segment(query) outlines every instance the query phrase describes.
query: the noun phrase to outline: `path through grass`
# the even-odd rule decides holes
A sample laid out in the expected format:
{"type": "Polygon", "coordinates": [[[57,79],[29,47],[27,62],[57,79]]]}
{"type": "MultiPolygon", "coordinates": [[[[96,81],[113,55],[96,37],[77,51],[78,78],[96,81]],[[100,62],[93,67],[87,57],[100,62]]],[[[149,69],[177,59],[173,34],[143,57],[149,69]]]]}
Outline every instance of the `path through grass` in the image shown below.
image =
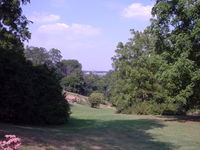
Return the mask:
{"type": "Polygon", "coordinates": [[[86,106],[77,104],[72,107],[72,113],[70,122],[66,125],[58,126],[38,127],[20,126],[4,124],[0,124],[0,136],[7,134],[15,134],[22,138],[23,142],[22,149],[25,150],[45,150],[43,149],[52,150],[177,150],[175,149],[184,150],[198,150],[200,147],[200,122],[182,121],[152,116],[140,116],[116,114],[113,109],[93,109],[86,106]]]}

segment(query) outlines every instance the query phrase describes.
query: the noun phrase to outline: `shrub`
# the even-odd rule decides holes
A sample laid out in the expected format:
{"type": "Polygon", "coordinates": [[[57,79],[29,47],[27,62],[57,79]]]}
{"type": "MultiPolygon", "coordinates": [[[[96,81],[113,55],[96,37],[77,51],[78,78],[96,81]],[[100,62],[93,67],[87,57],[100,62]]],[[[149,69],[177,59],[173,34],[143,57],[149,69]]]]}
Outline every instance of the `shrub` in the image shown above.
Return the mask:
{"type": "Polygon", "coordinates": [[[163,104],[163,110],[161,115],[181,115],[185,114],[184,110],[180,108],[183,108],[178,104],[163,104]]]}
{"type": "Polygon", "coordinates": [[[62,94],[62,89],[59,83],[55,70],[51,69],[44,65],[36,66],[32,66],[31,62],[28,62],[21,56],[14,52],[5,50],[6,49],[0,49],[0,111],[0,121],[3,122],[19,123],[26,124],[58,124],[65,123],[69,117],[69,106],[62,94]]]}
{"type": "Polygon", "coordinates": [[[196,116],[200,115],[200,109],[196,108],[197,109],[193,108],[195,109],[191,109],[187,111],[187,115],[195,115],[193,116],[198,115],[196,116]]]}
{"type": "Polygon", "coordinates": [[[132,106],[132,112],[133,114],[146,115],[150,114],[151,115],[179,115],[185,113],[179,109],[181,107],[177,104],[175,104],[161,103],[161,104],[149,102],[142,102],[140,103],[136,103],[136,104],[132,106]]]}
{"type": "Polygon", "coordinates": [[[117,113],[128,114],[134,114],[136,113],[132,112],[132,107],[128,107],[125,109],[121,109],[123,110],[117,109],[117,113]]]}
{"type": "Polygon", "coordinates": [[[140,103],[136,103],[136,104],[132,106],[132,113],[134,114],[145,115],[149,114],[150,106],[148,102],[144,102],[140,103]]]}
{"type": "Polygon", "coordinates": [[[101,103],[103,103],[104,97],[105,96],[101,93],[93,92],[89,97],[89,99],[88,99],[92,108],[98,108],[101,103]]]}
{"type": "Polygon", "coordinates": [[[20,150],[21,140],[22,139],[18,138],[14,135],[5,135],[5,138],[8,140],[0,141],[0,148],[4,150],[20,150]]]}

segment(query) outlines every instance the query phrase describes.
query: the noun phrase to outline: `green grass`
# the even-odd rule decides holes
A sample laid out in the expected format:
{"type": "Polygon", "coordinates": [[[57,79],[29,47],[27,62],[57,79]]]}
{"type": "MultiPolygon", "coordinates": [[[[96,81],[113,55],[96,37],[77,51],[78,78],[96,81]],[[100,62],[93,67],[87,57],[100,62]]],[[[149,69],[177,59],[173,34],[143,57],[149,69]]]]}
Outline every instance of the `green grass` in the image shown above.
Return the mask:
{"type": "Polygon", "coordinates": [[[70,122],[66,125],[58,126],[38,127],[34,126],[21,126],[6,124],[0,124],[0,136],[7,134],[15,134],[23,139],[22,150],[57,150],[61,149],[66,150],[174,150],[200,150],[200,122],[188,121],[169,117],[151,116],[142,116],[128,115],[116,114],[114,110],[110,109],[92,109],[87,106],[79,104],[72,106],[72,113],[70,122]]]}

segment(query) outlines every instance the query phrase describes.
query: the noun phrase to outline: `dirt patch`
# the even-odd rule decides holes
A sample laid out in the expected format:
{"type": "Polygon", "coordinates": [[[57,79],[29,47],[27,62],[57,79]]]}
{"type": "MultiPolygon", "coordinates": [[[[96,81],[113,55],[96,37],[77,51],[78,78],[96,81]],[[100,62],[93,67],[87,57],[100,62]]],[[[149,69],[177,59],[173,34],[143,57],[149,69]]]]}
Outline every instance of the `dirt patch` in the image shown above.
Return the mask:
{"type": "Polygon", "coordinates": [[[106,108],[116,110],[116,107],[109,105],[104,105],[100,104],[100,108],[106,108]]]}
{"type": "Polygon", "coordinates": [[[63,91],[64,96],[65,94],[65,99],[67,100],[69,104],[80,103],[88,103],[88,97],[75,93],[70,92],[66,91],[63,91]]]}

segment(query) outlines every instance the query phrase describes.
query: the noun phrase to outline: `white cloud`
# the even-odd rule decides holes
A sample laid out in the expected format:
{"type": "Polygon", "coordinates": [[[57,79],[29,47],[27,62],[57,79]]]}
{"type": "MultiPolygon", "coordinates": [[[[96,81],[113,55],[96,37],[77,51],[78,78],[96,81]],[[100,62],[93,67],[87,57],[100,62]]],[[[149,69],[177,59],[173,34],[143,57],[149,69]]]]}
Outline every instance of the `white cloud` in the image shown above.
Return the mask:
{"type": "Polygon", "coordinates": [[[29,19],[35,23],[46,23],[55,22],[59,20],[60,20],[60,16],[54,14],[40,13],[37,12],[36,14],[36,12],[32,14],[29,18],[29,19]]]}
{"type": "Polygon", "coordinates": [[[43,25],[38,28],[38,32],[41,33],[54,34],[58,34],[68,31],[69,25],[62,23],[54,23],[56,24],[51,24],[43,25]]]}
{"type": "Polygon", "coordinates": [[[122,16],[126,18],[137,18],[146,19],[150,19],[151,17],[151,10],[153,6],[151,5],[144,6],[140,3],[134,3],[132,4],[123,10],[122,16]]]}
{"type": "Polygon", "coordinates": [[[70,29],[74,34],[88,36],[92,36],[100,34],[100,30],[99,29],[94,27],[90,25],[80,24],[72,24],[70,27],[70,29]]]}
{"type": "Polygon", "coordinates": [[[38,28],[38,32],[44,34],[57,34],[67,36],[93,36],[98,35],[100,34],[100,30],[99,29],[94,27],[90,25],[80,24],[73,24],[69,25],[64,23],[53,23],[55,24],[51,24],[43,25],[38,28]]]}

